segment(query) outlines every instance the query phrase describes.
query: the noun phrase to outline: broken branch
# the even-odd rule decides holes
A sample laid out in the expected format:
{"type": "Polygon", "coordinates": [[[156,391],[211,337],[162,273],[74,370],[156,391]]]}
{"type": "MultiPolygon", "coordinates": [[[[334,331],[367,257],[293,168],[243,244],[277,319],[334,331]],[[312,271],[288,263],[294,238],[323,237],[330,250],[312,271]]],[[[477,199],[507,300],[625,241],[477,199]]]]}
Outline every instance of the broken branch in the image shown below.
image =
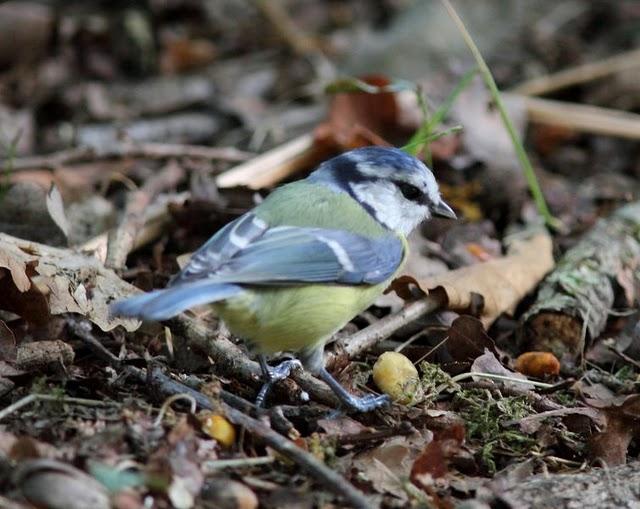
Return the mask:
{"type": "Polygon", "coordinates": [[[616,73],[640,66],[640,48],[594,62],[576,66],[551,74],[531,79],[513,88],[509,92],[525,95],[541,95],[584,83],[616,73]]]}
{"type": "Polygon", "coordinates": [[[536,301],[523,318],[525,336],[530,349],[552,351],[559,359],[564,355],[574,358],[583,351],[585,337],[596,338],[604,328],[615,297],[615,282],[624,289],[628,301],[632,302],[636,300],[634,287],[637,283],[636,271],[640,260],[640,240],[638,233],[640,226],[640,202],[634,202],[619,209],[607,219],[600,220],[590,232],[575,246],[566,253],[555,269],[542,283],[536,301]]]}
{"type": "Polygon", "coordinates": [[[222,160],[236,162],[249,159],[252,154],[230,147],[211,147],[196,145],[185,145],[148,142],[142,143],[118,142],[99,149],[89,146],[76,147],[45,155],[20,158],[14,159],[11,164],[10,171],[19,171],[37,168],[53,170],[62,166],[75,164],[86,161],[94,161],[98,159],[106,159],[130,157],[135,158],[164,159],[187,157],[191,158],[213,160],[222,160]]]}
{"type": "Polygon", "coordinates": [[[182,167],[172,160],[158,173],[147,180],[142,188],[129,194],[123,219],[117,228],[109,233],[105,266],[114,269],[120,269],[124,267],[128,254],[134,249],[137,237],[145,222],[145,211],[157,195],[164,190],[175,187],[182,179],[185,173],[182,167]]]}

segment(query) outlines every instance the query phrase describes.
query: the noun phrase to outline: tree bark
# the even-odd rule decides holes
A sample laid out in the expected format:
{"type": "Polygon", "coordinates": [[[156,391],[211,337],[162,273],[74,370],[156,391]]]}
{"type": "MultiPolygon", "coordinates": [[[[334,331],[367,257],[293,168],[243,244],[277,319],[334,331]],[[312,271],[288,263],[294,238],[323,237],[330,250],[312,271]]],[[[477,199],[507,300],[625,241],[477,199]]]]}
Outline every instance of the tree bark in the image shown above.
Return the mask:
{"type": "Polygon", "coordinates": [[[585,340],[596,338],[603,330],[619,289],[623,290],[628,305],[632,305],[636,298],[634,292],[639,280],[638,268],[640,261],[640,202],[634,202],[615,211],[609,218],[600,220],[595,226],[578,244],[568,251],[552,273],[548,275],[541,285],[536,301],[523,318],[526,347],[531,350],[551,351],[559,357],[574,359],[582,352],[585,340]]]}

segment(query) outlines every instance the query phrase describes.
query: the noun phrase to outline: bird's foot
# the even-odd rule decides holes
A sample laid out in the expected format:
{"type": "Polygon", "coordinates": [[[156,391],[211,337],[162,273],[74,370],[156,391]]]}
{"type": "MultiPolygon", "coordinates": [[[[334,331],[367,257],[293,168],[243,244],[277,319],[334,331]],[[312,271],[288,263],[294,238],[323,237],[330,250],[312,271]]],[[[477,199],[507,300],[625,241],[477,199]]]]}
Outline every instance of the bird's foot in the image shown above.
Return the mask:
{"type": "Polygon", "coordinates": [[[352,397],[343,399],[342,403],[346,405],[349,409],[359,412],[368,412],[387,405],[390,403],[390,398],[386,394],[382,395],[376,395],[372,394],[361,397],[357,397],[350,395],[352,397]]]}
{"type": "Polygon", "coordinates": [[[354,396],[345,389],[339,383],[326,369],[322,368],[319,373],[320,378],[327,383],[339,399],[349,410],[361,412],[368,412],[386,405],[390,403],[390,399],[388,395],[368,395],[361,397],[354,396]]]}
{"type": "Polygon", "coordinates": [[[271,367],[266,364],[266,361],[261,360],[260,364],[262,368],[265,381],[260,390],[256,399],[256,406],[260,408],[263,407],[267,396],[274,384],[279,381],[288,378],[294,369],[301,369],[302,365],[300,361],[296,359],[290,359],[282,362],[275,367],[271,367]]]}

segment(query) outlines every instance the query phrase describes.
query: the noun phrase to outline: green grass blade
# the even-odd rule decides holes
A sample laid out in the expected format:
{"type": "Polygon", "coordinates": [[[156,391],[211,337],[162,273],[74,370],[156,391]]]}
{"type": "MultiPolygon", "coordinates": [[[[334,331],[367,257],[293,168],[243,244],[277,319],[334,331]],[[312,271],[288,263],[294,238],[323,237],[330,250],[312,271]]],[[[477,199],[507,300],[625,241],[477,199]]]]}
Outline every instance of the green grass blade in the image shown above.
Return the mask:
{"type": "Polygon", "coordinates": [[[559,221],[551,215],[533,168],[525,151],[522,143],[508,115],[497,86],[490,70],[468,31],[449,0],[440,0],[454,22],[475,59],[480,73],[492,97],[510,137],[526,179],[531,193],[537,208],[547,225],[556,229],[559,225],[559,221]]]}

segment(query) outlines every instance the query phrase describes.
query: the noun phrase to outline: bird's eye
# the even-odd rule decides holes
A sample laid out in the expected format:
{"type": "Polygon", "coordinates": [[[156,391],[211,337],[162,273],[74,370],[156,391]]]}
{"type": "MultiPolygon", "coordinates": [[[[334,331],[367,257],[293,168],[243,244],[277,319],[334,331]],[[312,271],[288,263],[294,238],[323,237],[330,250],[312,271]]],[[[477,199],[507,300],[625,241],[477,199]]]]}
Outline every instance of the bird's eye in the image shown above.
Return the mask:
{"type": "Polygon", "coordinates": [[[397,185],[403,196],[408,200],[412,201],[416,201],[422,197],[423,193],[419,188],[411,184],[404,182],[398,182],[397,185]]]}

